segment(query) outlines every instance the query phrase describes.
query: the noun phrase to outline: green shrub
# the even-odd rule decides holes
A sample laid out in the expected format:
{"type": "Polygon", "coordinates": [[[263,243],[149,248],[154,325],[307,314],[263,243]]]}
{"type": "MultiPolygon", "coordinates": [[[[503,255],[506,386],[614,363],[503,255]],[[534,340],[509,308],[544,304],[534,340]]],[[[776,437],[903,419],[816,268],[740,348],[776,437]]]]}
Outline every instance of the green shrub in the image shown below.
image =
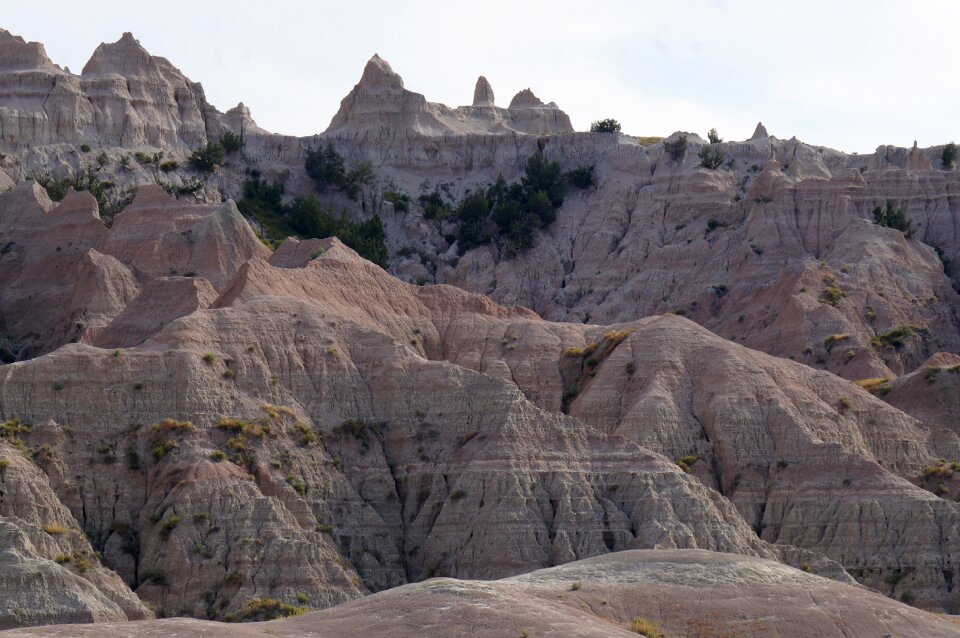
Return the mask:
{"type": "Polygon", "coordinates": [[[397,212],[407,212],[409,209],[409,204],[410,200],[409,196],[404,193],[393,191],[389,191],[384,194],[384,199],[392,203],[397,212]]]}
{"type": "Polygon", "coordinates": [[[227,154],[238,152],[246,145],[242,135],[236,135],[230,131],[226,131],[220,136],[219,143],[227,154]]]}
{"type": "Polygon", "coordinates": [[[453,212],[449,204],[444,202],[439,190],[435,190],[431,193],[422,195],[417,199],[424,210],[424,216],[426,219],[442,221],[448,219],[452,216],[453,212]]]}
{"type": "Polygon", "coordinates": [[[567,172],[565,178],[573,186],[582,190],[592,187],[597,183],[594,174],[594,165],[589,166],[582,166],[567,172]]]}
{"type": "Polygon", "coordinates": [[[166,172],[170,172],[174,171],[178,169],[180,165],[178,161],[174,160],[169,160],[161,163],[159,167],[161,171],[166,172]]]}
{"type": "Polygon", "coordinates": [[[616,119],[608,118],[592,122],[590,127],[590,131],[596,133],[621,133],[621,124],[616,119]]]}
{"type": "Polygon", "coordinates": [[[212,172],[218,166],[222,165],[225,159],[225,151],[223,146],[218,142],[209,142],[208,144],[193,151],[189,159],[191,166],[200,171],[206,173],[212,172]]]}
{"type": "Polygon", "coordinates": [[[702,146],[697,156],[700,158],[700,166],[712,170],[716,169],[723,165],[724,161],[724,155],[717,149],[712,148],[709,146],[702,146]]]}
{"type": "Polygon", "coordinates": [[[0,347],[0,361],[4,364],[9,364],[15,362],[17,358],[15,354],[8,349],[4,347],[0,347]]]}
{"type": "Polygon", "coordinates": [[[847,296],[845,292],[835,283],[832,283],[825,288],[818,297],[818,300],[822,303],[828,304],[832,306],[836,306],[842,298],[847,296]]]}
{"type": "Polygon", "coordinates": [[[345,163],[343,156],[338,153],[332,143],[328,142],[325,146],[307,150],[305,156],[305,169],[309,177],[313,179],[321,191],[326,191],[329,187],[341,188],[345,185],[346,179],[345,163]]]}
{"type": "Polygon", "coordinates": [[[956,159],[957,157],[957,148],[954,142],[950,142],[944,146],[941,156],[941,160],[943,168],[950,168],[956,159]]]}
{"type": "Polygon", "coordinates": [[[166,541],[167,539],[182,519],[182,517],[173,514],[162,522],[159,534],[162,540],[166,541]]]}
{"type": "Polygon", "coordinates": [[[905,212],[901,209],[894,209],[891,202],[887,200],[885,209],[879,206],[874,208],[873,213],[874,222],[879,225],[898,230],[904,233],[907,238],[911,238],[915,232],[911,222],[905,217],[905,212]]]}
{"type": "Polygon", "coordinates": [[[712,144],[718,144],[723,142],[723,138],[719,136],[718,132],[717,132],[716,128],[711,128],[708,132],[708,141],[712,144]]]}
{"type": "Polygon", "coordinates": [[[450,499],[453,503],[461,500],[467,496],[467,493],[461,489],[457,489],[450,495],[450,499]]]}
{"type": "Polygon", "coordinates": [[[664,150],[671,159],[675,162],[680,162],[685,156],[688,146],[688,142],[686,136],[680,135],[673,141],[664,141],[663,144],[664,150]]]}
{"type": "Polygon", "coordinates": [[[219,450],[215,450],[209,454],[209,458],[215,462],[220,462],[226,459],[226,455],[223,451],[219,450]]]}
{"type": "Polygon", "coordinates": [[[89,144],[82,144],[80,147],[81,152],[85,153],[89,153],[91,150],[91,148],[89,144]]]}

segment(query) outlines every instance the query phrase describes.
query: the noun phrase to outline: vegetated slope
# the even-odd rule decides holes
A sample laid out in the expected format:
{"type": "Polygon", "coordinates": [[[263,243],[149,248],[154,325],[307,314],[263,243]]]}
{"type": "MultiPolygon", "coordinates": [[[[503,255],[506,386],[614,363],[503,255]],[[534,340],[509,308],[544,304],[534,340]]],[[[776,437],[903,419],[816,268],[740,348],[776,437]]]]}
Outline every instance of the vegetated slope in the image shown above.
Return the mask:
{"type": "Polygon", "coordinates": [[[287,619],[241,626],[183,619],[83,626],[43,627],[5,632],[12,637],[96,636],[107,638],[131,635],[162,636],[180,632],[208,636],[314,636],[363,634],[392,637],[432,635],[471,636],[657,636],[776,635],[785,638],[807,636],[889,635],[927,638],[955,636],[959,626],[946,617],[926,613],[888,599],[866,589],[825,579],[767,560],[699,550],[634,550],[588,559],[507,579],[484,581],[441,578],[389,590],[326,610],[287,619]]]}

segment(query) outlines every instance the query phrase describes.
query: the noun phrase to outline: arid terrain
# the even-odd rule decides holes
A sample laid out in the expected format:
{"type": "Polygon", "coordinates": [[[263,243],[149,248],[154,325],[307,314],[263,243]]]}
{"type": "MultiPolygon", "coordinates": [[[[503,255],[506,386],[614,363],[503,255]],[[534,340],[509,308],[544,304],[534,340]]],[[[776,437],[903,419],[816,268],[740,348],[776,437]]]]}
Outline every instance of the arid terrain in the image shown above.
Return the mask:
{"type": "Polygon", "coordinates": [[[261,130],[244,104],[220,113],[170,61],[150,55],[130,33],[97,48],[79,76],[53,63],[41,46],[0,30],[0,534],[0,627],[13,636],[839,636],[960,636],[960,394],[960,172],[945,147],[881,148],[868,157],[776,138],[760,124],[745,141],[717,141],[680,131],[662,138],[574,130],[562,109],[525,89],[501,107],[488,80],[477,79],[471,105],[452,108],[415,93],[375,54],[324,133],[298,138],[261,130]]]}

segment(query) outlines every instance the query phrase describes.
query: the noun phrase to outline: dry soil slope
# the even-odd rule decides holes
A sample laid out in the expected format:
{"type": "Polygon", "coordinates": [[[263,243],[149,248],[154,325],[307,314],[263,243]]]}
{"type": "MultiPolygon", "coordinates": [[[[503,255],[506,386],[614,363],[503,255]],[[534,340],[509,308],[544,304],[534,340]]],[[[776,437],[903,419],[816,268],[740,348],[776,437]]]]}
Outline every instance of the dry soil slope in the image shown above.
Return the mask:
{"type": "Polygon", "coordinates": [[[106,638],[159,637],[182,633],[215,637],[318,636],[373,635],[395,637],[433,635],[456,636],[636,636],[630,626],[637,617],[658,624],[668,636],[750,636],[809,637],[884,636],[936,638],[958,635],[960,628],[951,618],[922,612],[865,589],[814,576],[769,560],[697,550],[636,550],[597,557],[502,580],[476,581],[441,578],[400,587],[324,610],[289,619],[239,626],[183,619],[22,629],[3,633],[12,637],[96,636],[106,638]]]}

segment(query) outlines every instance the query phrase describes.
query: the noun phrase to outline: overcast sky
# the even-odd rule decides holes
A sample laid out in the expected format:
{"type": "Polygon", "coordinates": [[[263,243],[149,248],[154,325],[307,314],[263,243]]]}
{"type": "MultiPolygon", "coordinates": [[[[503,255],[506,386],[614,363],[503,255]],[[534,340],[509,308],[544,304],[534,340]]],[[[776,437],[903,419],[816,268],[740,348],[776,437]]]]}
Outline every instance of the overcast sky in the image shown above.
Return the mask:
{"type": "Polygon", "coordinates": [[[880,144],[929,146],[960,138],[960,91],[957,30],[960,25],[960,3],[947,0],[880,1],[664,0],[657,2],[579,1],[333,1],[166,0],[162,2],[47,0],[41,4],[11,1],[3,8],[0,26],[31,41],[43,41],[52,60],[78,74],[98,43],[117,40],[124,31],[131,31],[148,51],[168,58],[191,79],[203,83],[209,101],[223,111],[243,100],[260,126],[275,132],[300,135],[322,132],[373,53],[378,52],[404,79],[406,88],[452,106],[470,104],[476,76],[483,74],[491,81],[499,105],[506,106],[514,93],[529,86],[543,101],[555,101],[570,115],[576,129],[585,131],[592,120],[613,116],[622,122],[625,133],[663,136],[680,129],[704,134],[713,125],[728,139],[747,139],[760,119],[774,135],[850,151],[871,152],[880,144]]]}

